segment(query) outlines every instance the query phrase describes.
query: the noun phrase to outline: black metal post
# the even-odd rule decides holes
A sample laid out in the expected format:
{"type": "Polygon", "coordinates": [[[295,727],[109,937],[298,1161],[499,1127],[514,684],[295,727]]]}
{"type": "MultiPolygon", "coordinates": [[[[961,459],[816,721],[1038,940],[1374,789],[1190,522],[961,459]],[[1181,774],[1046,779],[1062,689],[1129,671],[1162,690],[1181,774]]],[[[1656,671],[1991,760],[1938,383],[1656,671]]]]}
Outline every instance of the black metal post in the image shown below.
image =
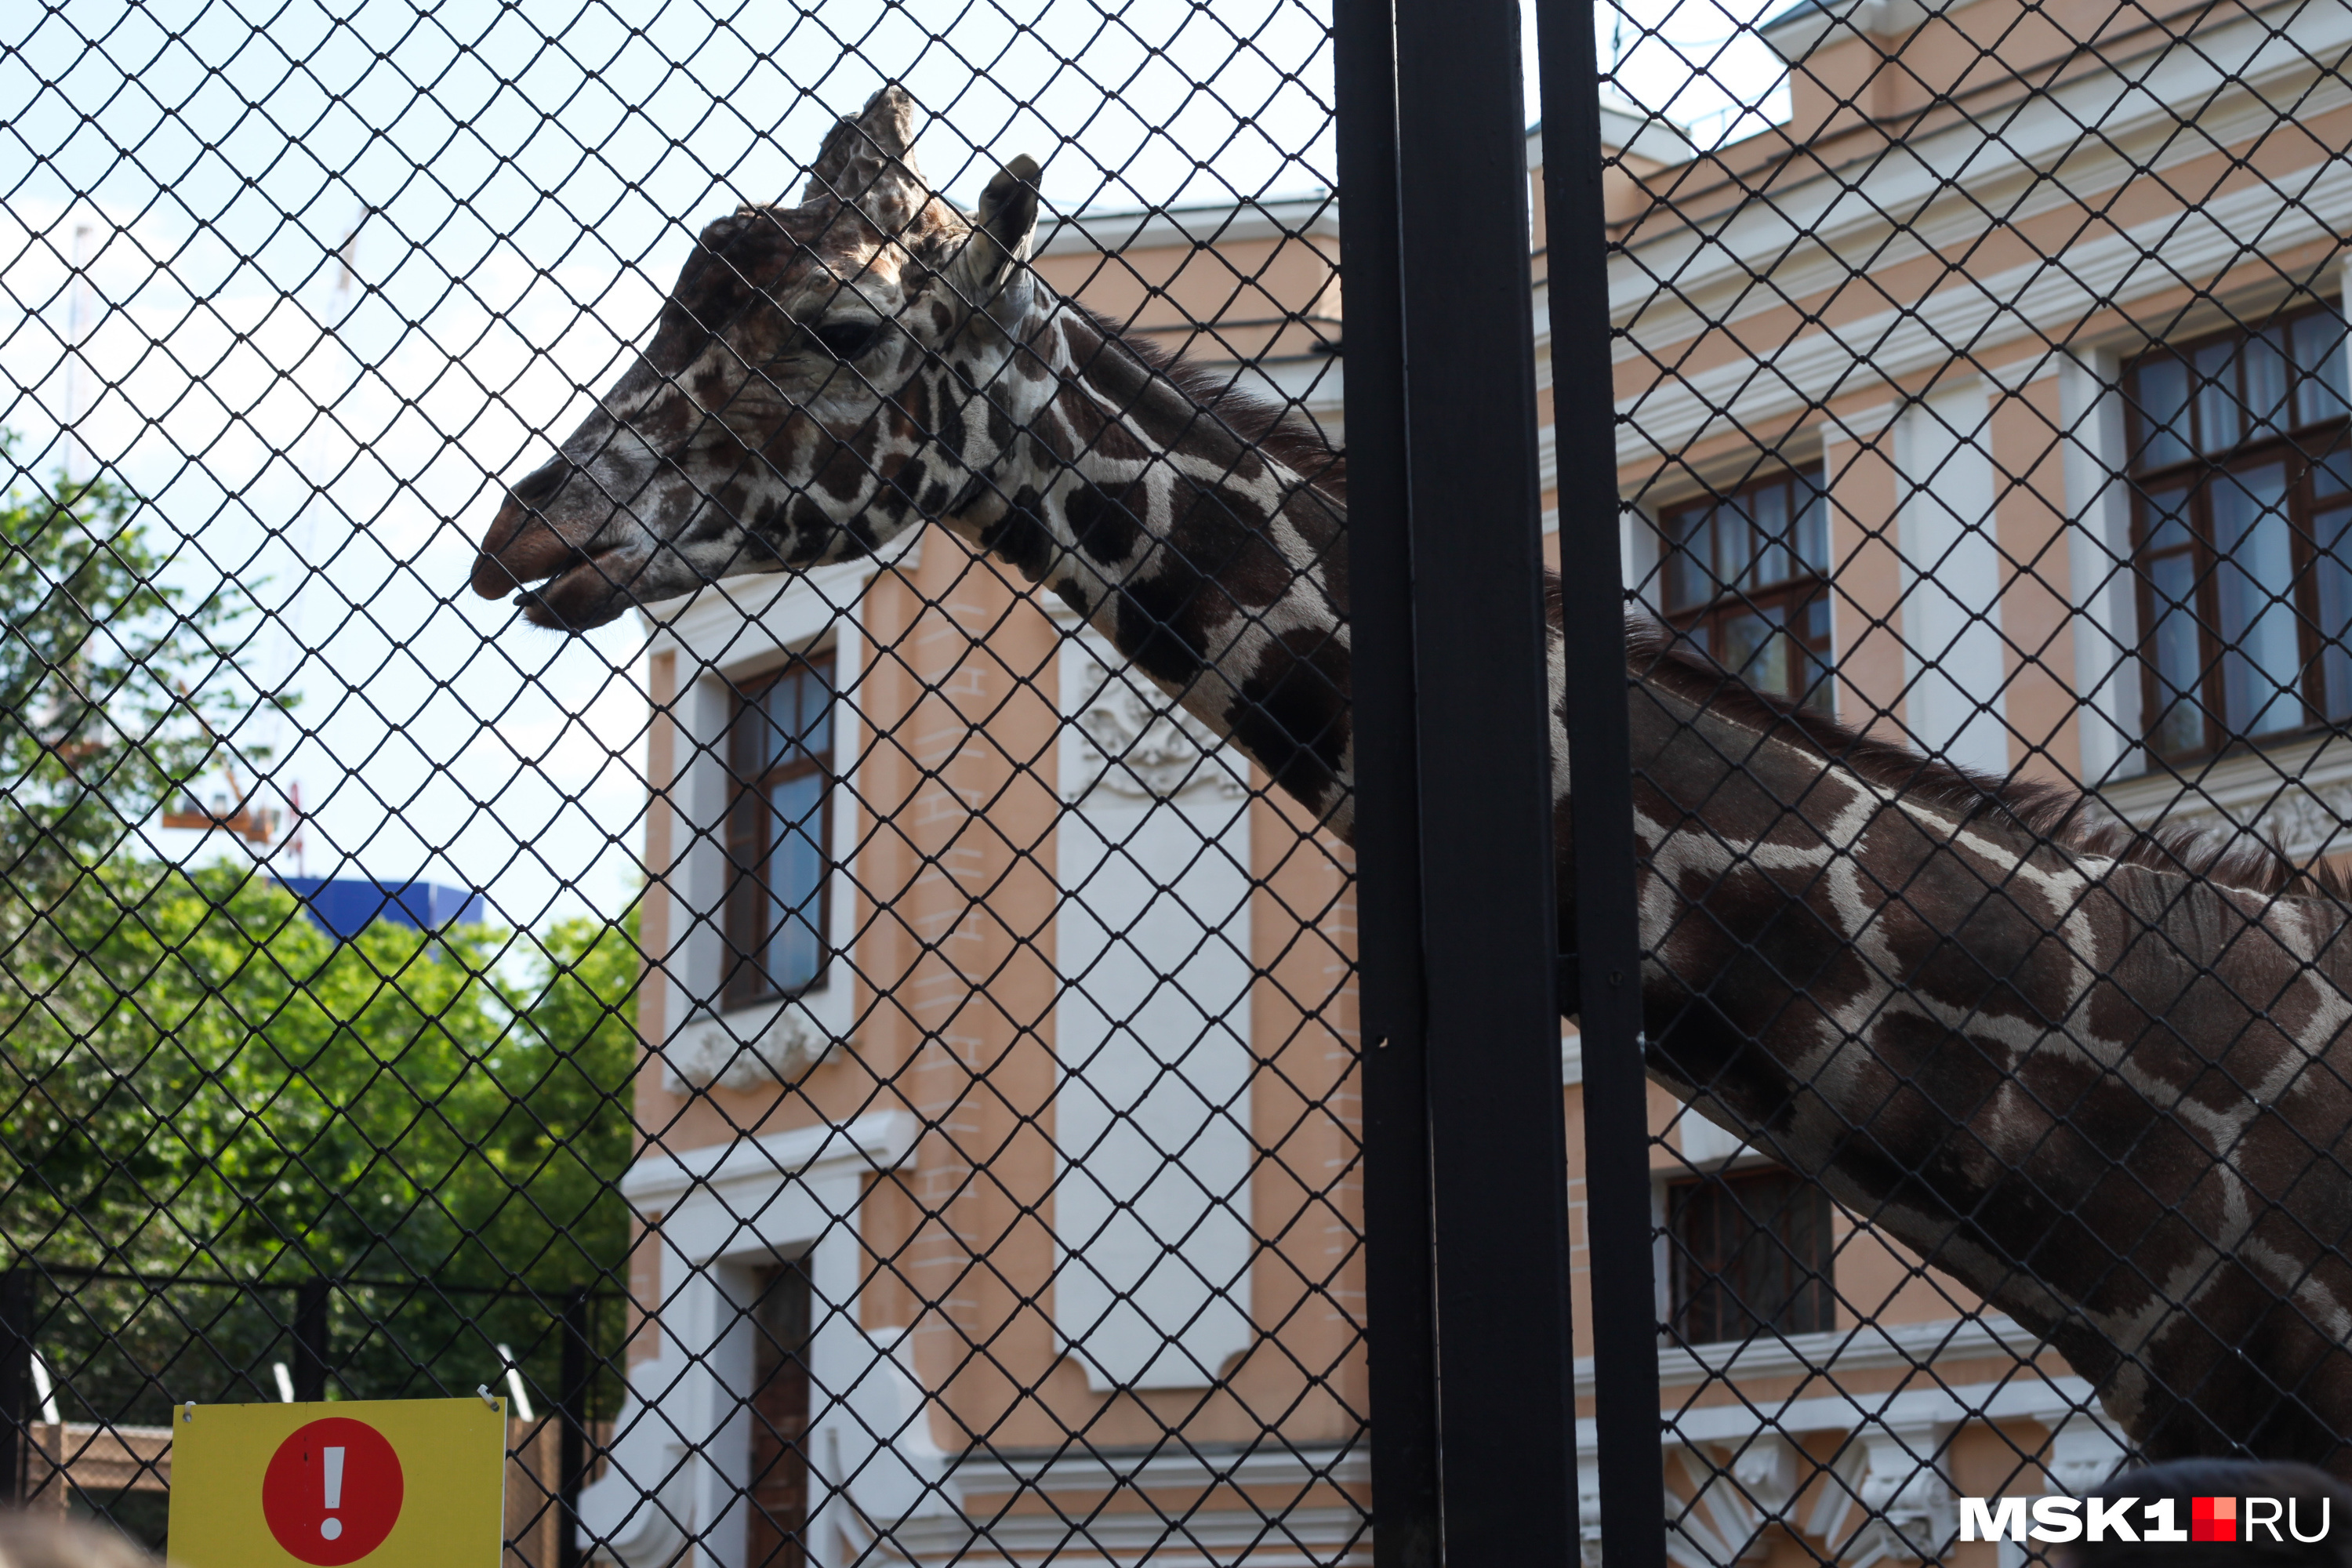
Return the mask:
{"type": "Polygon", "coordinates": [[[1644,1073],[1620,518],[1595,22],[1592,0],[1537,0],[1544,112],[1544,190],[1570,743],[1574,768],[1573,843],[1589,1254],[1603,1558],[1612,1568],[1664,1568],[1666,1562],[1649,1161],[1648,1110],[1644,1073]]]}
{"type": "Polygon", "coordinates": [[[1349,529],[1358,909],[1373,1537],[1375,1568],[1435,1568],[1442,1555],[1433,1271],[1421,938],[1422,916],[1402,315],[1401,296],[1395,30],[1393,0],[1335,0],[1333,16],[1343,285],[1347,295],[1345,414],[1349,463],[1349,529]]]}
{"type": "Polygon", "coordinates": [[[591,1444],[589,1423],[593,1357],[590,1290],[579,1286],[567,1293],[563,1307],[559,1400],[561,1421],[558,1486],[558,1568],[581,1568],[583,1557],[579,1540],[577,1503],[586,1479],[591,1444]]]}
{"type": "Polygon", "coordinates": [[[1404,347],[1431,1180],[1434,1229],[1444,1556],[1450,1568],[1513,1568],[1572,1563],[1578,1552],[1564,1137],[1559,1044],[1552,799],[1519,18],[1513,0],[1397,0],[1396,33],[1400,266],[1404,347]]]}
{"type": "Polygon", "coordinates": [[[21,1504],[28,1499],[27,1479],[32,1447],[29,1438],[30,1372],[36,1281],[32,1269],[20,1266],[0,1272],[0,1482],[9,1501],[21,1504]]]}
{"type": "Polygon", "coordinates": [[[298,1288],[293,1335],[295,1342],[294,1384],[298,1402],[322,1402],[326,1397],[330,1359],[330,1312],[331,1282],[322,1278],[307,1280],[298,1288]]]}

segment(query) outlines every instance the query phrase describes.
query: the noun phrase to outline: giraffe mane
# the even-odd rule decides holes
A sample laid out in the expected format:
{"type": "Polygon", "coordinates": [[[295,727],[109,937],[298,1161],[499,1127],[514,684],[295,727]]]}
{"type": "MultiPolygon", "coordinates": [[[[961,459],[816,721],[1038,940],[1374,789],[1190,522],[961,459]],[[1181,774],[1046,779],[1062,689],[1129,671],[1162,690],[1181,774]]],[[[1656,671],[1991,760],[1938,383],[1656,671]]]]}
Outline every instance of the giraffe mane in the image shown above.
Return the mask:
{"type": "MultiPolygon", "coordinates": [[[[2254,833],[2211,827],[2142,826],[2119,819],[2092,794],[2059,783],[1998,778],[1936,759],[1753,689],[1676,638],[1656,620],[1629,616],[1628,645],[1633,670],[1717,716],[1844,766],[1872,784],[1957,812],[1964,821],[2001,820],[2032,837],[2079,855],[2109,858],[2259,895],[2315,898],[2352,904],[2352,874],[2325,858],[2301,863],[2254,833]]],[[[1548,596],[1556,605],[1559,586],[1555,578],[1547,583],[1548,596]]]]}
{"type": "Polygon", "coordinates": [[[1290,405],[1275,404],[1246,389],[1238,372],[1224,375],[1192,360],[1185,353],[1172,354],[1150,339],[1131,332],[1099,312],[1072,300],[1065,305],[1094,329],[1109,347],[1132,358],[1151,374],[1173,384],[1202,411],[1219,420],[1237,439],[1292,470],[1336,500],[1345,501],[1345,457],[1312,422],[1290,405]]]}

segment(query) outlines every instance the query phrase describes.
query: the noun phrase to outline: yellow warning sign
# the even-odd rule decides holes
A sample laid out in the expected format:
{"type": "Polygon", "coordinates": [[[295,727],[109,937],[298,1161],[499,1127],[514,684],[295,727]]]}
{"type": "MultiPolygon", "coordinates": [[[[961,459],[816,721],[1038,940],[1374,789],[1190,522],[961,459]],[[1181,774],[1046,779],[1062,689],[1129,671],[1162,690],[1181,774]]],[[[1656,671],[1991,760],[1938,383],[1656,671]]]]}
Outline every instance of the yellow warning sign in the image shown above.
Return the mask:
{"type": "Polygon", "coordinates": [[[173,1412],[168,1554],[182,1568],[497,1568],[502,1550],[506,1421],[504,1409],[477,1398],[179,1406],[173,1412]]]}

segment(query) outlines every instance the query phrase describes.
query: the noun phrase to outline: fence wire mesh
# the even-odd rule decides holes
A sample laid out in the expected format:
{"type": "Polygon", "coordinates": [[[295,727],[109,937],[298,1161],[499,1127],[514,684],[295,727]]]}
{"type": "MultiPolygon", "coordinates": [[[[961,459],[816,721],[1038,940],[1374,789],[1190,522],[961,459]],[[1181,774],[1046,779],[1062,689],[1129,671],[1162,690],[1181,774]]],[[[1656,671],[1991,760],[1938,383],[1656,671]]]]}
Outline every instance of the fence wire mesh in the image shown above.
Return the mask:
{"type": "Polygon", "coordinates": [[[0,424],[8,433],[0,657],[0,1026],[5,1029],[0,1390],[16,1498],[164,1543],[172,1412],[188,1403],[503,1394],[510,1420],[506,1553],[516,1563],[727,1563],[1368,1557],[1361,1270],[1339,619],[1339,329],[1327,23],[1299,6],[934,8],[830,0],[777,8],[73,4],[0,20],[0,424]]]}
{"type": "MultiPolygon", "coordinates": [[[[2021,1563],[2055,1549],[2064,1520],[2029,1540],[2000,1500],[2083,1495],[2124,1466],[2198,1457],[2307,1461],[2346,1474],[2344,975],[2345,719],[2352,715],[2346,360],[2347,21],[2333,5],[1833,5],[1805,0],[1761,16],[1697,5],[1619,7],[1601,23],[1619,477],[1628,509],[1636,831],[1640,843],[1668,1557],[1687,1568],[1742,1561],[2021,1563]]],[[[2211,1472],[2114,1486],[2107,1497],[2173,1498],[2185,1541],[2193,1493],[2289,1494],[2281,1478],[2211,1472]]],[[[2166,1528],[2138,1504],[2116,1515],[2136,1532],[2166,1528]]],[[[1601,1501],[1585,1450],[1588,1542],[1601,1501]]]]}
{"type": "MultiPolygon", "coordinates": [[[[510,1415],[505,1550],[520,1564],[1370,1560],[1366,1247],[1360,1149],[1331,17],[1295,3],[950,10],[838,0],[770,8],[72,4],[0,22],[0,312],[7,482],[0,640],[0,1486],[163,1546],[174,1405],[502,1392],[510,1415]]],[[[2352,387],[2346,368],[2352,10],[2340,4],[1682,4],[1601,7],[1606,236],[1547,231],[1533,130],[1534,289],[1564,247],[1609,246],[1648,1052],[1650,1258],[1573,1258],[1580,1289],[1633,1270],[1657,1300],[1638,1343],[1597,1343],[1579,1309],[1579,1367],[1656,1359],[1659,1425],[1577,1427],[1586,1558],[1649,1527],[1603,1507],[1598,1446],[1660,1442],[1671,1561],[2022,1563],[2052,1542],[1984,1539],[1988,1500],[2084,1492],[2134,1461],[2302,1458],[2347,1474],[2343,847],[2352,807],[2352,387]]],[[[1584,1191],[1580,1038],[1561,1049],[1572,1215],[1584,1191]]],[[[1569,574],[1606,531],[1560,497],[1545,523],[1569,574]]]]}

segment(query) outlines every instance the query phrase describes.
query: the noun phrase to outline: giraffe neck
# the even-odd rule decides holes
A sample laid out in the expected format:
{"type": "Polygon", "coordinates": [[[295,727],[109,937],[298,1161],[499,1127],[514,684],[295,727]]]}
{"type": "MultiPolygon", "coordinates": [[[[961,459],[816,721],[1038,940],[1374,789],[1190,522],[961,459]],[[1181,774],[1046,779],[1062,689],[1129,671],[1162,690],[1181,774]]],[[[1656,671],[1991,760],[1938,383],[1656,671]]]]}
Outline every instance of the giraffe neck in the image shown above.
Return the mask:
{"type": "Polygon", "coordinates": [[[1039,282],[1025,321],[1009,331],[1021,346],[993,381],[962,422],[986,455],[978,500],[943,520],[950,528],[1055,592],[1183,708],[1227,738],[1342,839],[1352,830],[1343,499],[1274,455],[1254,436],[1039,282]]]}
{"type": "Polygon", "coordinates": [[[2334,1154],[2352,1117],[2352,1050],[2336,1043],[2352,1021],[2352,970],[2342,908],[2332,900],[2279,896],[2063,843],[2012,816],[1869,777],[1808,745],[1720,717],[1698,685],[1644,677],[1633,695],[1637,826],[1646,858],[1641,891],[1652,1076],[2006,1312],[2063,1352],[2150,1458],[2253,1449],[2345,1468],[2334,1434],[2352,1434],[2352,1272],[2336,1248],[2352,1185],[2334,1154]]]}

